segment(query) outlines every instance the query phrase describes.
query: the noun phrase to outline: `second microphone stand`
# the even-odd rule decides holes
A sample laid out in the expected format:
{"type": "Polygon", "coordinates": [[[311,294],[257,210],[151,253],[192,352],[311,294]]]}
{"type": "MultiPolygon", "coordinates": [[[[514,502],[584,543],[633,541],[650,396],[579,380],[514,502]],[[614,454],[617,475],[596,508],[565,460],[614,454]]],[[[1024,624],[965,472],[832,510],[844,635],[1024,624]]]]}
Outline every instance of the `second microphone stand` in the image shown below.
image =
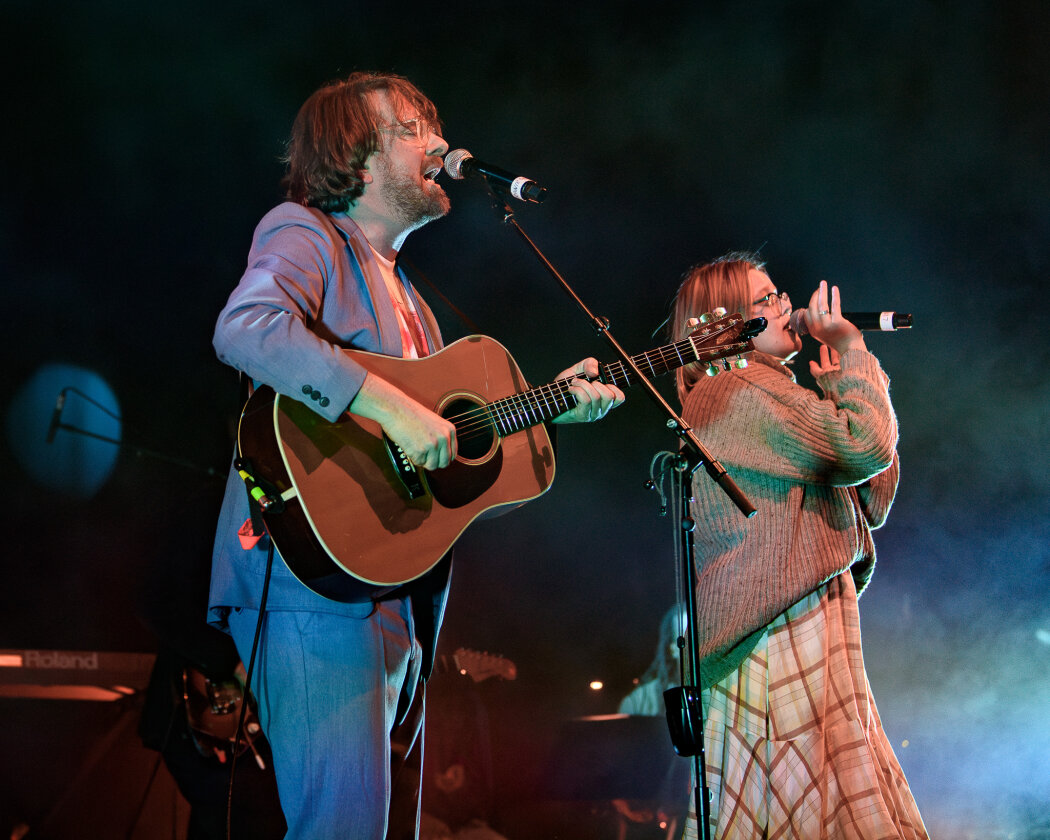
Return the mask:
{"type": "MultiPolygon", "coordinates": [[[[514,229],[546,269],[575,303],[595,330],[613,350],[621,362],[667,417],[666,426],[679,436],[683,492],[682,505],[682,578],[687,595],[689,636],[689,670],[694,683],[698,683],[700,674],[697,633],[694,619],[696,607],[692,554],[694,522],[688,514],[693,474],[703,465],[708,474],[729,497],[744,516],[752,517],[757,511],[720,463],[712,457],[685,421],[662,396],[647,376],[643,373],[610,332],[608,320],[594,315],[570,285],[519,225],[502,191],[490,187],[496,208],[503,221],[514,229]]],[[[709,839],[709,802],[704,768],[703,721],[699,684],[671,689],[664,695],[673,746],[678,755],[694,757],[695,794],[701,837],[709,839]]]]}

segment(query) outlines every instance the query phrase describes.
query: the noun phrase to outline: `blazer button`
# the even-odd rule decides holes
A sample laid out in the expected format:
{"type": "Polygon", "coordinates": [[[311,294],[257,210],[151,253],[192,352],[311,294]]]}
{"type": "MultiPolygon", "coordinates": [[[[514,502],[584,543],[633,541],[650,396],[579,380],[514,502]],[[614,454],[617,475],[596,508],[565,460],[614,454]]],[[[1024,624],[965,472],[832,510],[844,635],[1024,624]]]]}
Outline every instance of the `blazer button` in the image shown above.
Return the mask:
{"type": "Polygon", "coordinates": [[[302,386],[302,393],[305,395],[311,395],[313,390],[311,385],[306,384],[302,386]]]}
{"type": "Polygon", "coordinates": [[[327,407],[330,403],[330,399],[327,397],[322,397],[319,401],[319,405],[322,407],[327,407]]]}
{"type": "Polygon", "coordinates": [[[315,401],[319,400],[321,395],[318,390],[312,390],[310,394],[311,399],[315,401]]]}

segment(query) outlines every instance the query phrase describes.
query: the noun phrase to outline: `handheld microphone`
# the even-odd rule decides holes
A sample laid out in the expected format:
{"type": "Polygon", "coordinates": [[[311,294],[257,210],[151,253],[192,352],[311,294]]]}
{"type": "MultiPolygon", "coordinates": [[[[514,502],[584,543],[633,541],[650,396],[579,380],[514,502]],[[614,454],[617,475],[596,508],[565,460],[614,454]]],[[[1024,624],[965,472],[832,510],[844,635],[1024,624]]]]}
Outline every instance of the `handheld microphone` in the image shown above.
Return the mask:
{"type": "MultiPolygon", "coordinates": [[[[894,331],[912,327],[912,315],[908,313],[900,313],[892,311],[880,312],[842,312],[842,317],[856,326],[860,331],[894,331]]],[[[791,328],[800,336],[809,334],[809,329],[804,319],[805,309],[797,309],[792,311],[789,320],[791,328]]]]}
{"type": "Polygon", "coordinates": [[[52,444],[59,426],[62,411],[63,412],[67,389],[63,388],[58,395],[52,414],[46,438],[46,444],[52,444]]]}
{"type": "Polygon", "coordinates": [[[547,190],[531,179],[523,176],[517,176],[498,167],[480,161],[465,149],[457,149],[448,153],[444,159],[444,169],[454,179],[463,179],[465,175],[474,175],[482,178],[493,187],[510,193],[513,197],[525,202],[538,203],[542,202],[546,196],[547,190]]]}

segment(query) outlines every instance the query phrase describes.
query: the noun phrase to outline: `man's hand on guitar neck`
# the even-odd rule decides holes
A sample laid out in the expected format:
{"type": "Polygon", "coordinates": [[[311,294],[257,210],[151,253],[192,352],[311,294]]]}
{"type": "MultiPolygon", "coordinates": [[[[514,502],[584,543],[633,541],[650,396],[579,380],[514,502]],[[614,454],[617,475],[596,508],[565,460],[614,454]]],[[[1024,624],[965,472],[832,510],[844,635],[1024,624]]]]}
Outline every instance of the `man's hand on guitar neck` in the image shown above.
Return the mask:
{"type": "Polygon", "coordinates": [[[599,420],[612,409],[622,404],[625,398],[622,390],[614,385],[607,385],[597,380],[599,373],[599,366],[596,359],[589,357],[562,372],[556,379],[573,379],[569,389],[578,402],[574,408],[555,417],[552,422],[557,423],[584,423],[599,420]]]}
{"type": "Polygon", "coordinates": [[[401,449],[414,465],[430,470],[447,467],[455,457],[457,449],[455,427],[451,423],[421,404],[387,381],[370,373],[349,407],[350,412],[373,420],[379,423],[388,437],[401,449]]]}

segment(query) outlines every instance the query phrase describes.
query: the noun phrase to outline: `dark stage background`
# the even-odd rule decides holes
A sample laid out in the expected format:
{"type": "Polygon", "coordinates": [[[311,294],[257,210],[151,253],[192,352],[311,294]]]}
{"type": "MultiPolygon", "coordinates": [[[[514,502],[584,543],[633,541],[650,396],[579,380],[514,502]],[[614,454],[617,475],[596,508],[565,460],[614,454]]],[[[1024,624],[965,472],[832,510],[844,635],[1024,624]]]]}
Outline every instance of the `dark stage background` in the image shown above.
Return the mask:
{"type": "MultiPolygon", "coordinates": [[[[1042,2],[713,2],[617,11],[617,6],[530,6],[489,12],[273,3],[8,3],[2,4],[5,171],[0,199],[0,274],[11,317],[3,344],[5,585],[0,590],[0,647],[151,651],[155,643],[139,616],[145,583],[206,564],[221,485],[203,470],[224,471],[239,403],[235,374],[215,360],[210,343],[214,319],[241,272],[255,222],[278,200],[279,154],[298,105],[322,82],[355,69],[389,69],[409,76],[439,104],[449,144],[534,177],[551,191],[545,205],[521,207],[516,218],[632,353],[651,347],[680,273],[690,264],[738,248],[762,248],[774,282],[801,303],[822,278],[840,284],[848,308],[912,311],[915,329],[868,340],[889,373],[901,428],[902,485],[888,524],[876,535],[880,565],[861,607],[868,671],[883,720],[933,837],[1032,838],[1050,835],[1050,484],[1047,477],[1048,363],[1046,274],[1050,271],[1050,64],[1044,42],[1050,15],[1042,2]],[[44,443],[57,392],[93,374],[113,390],[126,443],[103,481],[107,446],[89,447],[64,429],[44,443]],[[173,465],[141,450],[189,461],[173,465]]],[[[611,711],[652,657],[659,618],[674,597],[673,530],[644,486],[653,455],[674,445],[656,409],[638,392],[602,425],[562,429],[558,477],[549,494],[507,517],[474,525],[461,540],[443,647],[483,649],[514,661],[518,679],[478,684],[495,740],[500,803],[493,820],[510,838],[529,837],[519,800],[561,720],[611,711]]],[[[612,357],[568,299],[490,209],[483,189],[443,178],[454,213],[411,237],[404,252],[538,383],[582,356],[612,357]]],[[[82,704],[4,699],[0,831],[46,807],[100,720],[82,704]]],[[[69,397],[65,419],[104,424],[100,411],[69,397]]],[[[448,338],[467,331],[431,293],[448,338]]]]}

